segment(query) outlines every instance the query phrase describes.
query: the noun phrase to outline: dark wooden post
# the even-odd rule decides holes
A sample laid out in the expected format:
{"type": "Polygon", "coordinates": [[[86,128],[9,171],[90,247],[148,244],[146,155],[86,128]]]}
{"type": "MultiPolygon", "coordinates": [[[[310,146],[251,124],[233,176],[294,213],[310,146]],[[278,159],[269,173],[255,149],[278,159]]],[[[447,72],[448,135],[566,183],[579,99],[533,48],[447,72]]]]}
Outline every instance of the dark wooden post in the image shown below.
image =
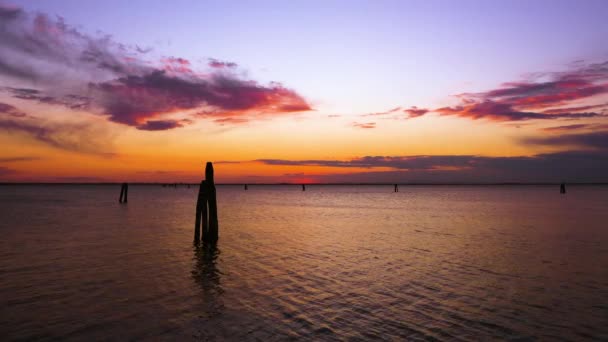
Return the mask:
{"type": "Polygon", "coordinates": [[[119,203],[127,203],[128,189],[128,184],[126,183],[122,183],[121,187],[121,191],[119,199],[119,203]]]}
{"type": "Polygon", "coordinates": [[[214,183],[213,164],[209,162],[206,164],[205,175],[206,179],[202,181],[200,185],[196,208],[195,228],[194,237],[194,242],[199,243],[201,239],[201,231],[203,243],[215,243],[218,239],[218,221],[217,212],[216,191],[214,183]]]}
{"type": "Polygon", "coordinates": [[[119,203],[122,203],[122,200],[124,192],[124,184],[125,183],[121,184],[121,188],[119,200],[119,203]]]}
{"type": "Polygon", "coordinates": [[[248,186],[246,183],[244,186],[244,190],[248,190],[248,186]]]}
{"type": "Polygon", "coordinates": [[[560,193],[562,194],[566,194],[566,188],[565,183],[561,183],[560,188],[560,193]]]}
{"type": "Polygon", "coordinates": [[[394,187],[394,192],[398,192],[399,191],[398,188],[398,184],[395,184],[394,187]]]}
{"type": "Polygon", "coordinates": [[[217,212],[216,190],[214,182],[214,171],[213,166],[211,162],[207,162],[205,172],[207,185],[208,195],[209,219],[209,234],[210,242],[217,242],[219,235],[219,226],[217,212]]]}
{"type": "Polygon", "coordinates": [[[302,184],[302,191],[305,191],[306,190],[305,185],[306,184],[302,184]]]}

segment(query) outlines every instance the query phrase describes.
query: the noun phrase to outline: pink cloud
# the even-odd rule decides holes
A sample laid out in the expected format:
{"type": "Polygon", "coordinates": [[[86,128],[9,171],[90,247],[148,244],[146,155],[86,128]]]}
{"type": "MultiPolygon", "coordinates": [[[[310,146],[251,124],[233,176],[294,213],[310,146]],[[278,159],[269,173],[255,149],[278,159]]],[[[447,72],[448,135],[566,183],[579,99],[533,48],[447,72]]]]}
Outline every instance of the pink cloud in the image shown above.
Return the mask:
{"type": "Polygon", "coordinates": [[[408,109],[405,109],[404,112],[408,114],[408,118],[413,118],[417,117],[422,116],[429,112],[431,110],[424,108],[419,108],[415,106],[413,106],[408,109]]]}

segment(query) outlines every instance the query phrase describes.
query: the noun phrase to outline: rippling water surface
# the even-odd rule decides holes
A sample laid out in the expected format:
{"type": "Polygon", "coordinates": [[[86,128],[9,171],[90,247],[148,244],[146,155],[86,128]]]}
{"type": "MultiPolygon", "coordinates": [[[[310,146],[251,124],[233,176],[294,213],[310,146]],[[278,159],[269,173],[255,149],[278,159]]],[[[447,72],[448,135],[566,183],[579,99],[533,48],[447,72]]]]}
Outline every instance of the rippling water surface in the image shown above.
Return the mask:
{"type": "Polygon", "coordinates": [[[231,340],[338,339],[367,340],[373,339],[412,340],[548,339],[557,340],[608,339],[608,186],[570,186],[565,196],[552,186],[402,186],[398,194],[389,186],[308,186],[305,193],[296,186],[250,186],[248,192],[237,186],[218,186],[220,240],[217,248],[195,249],[192,244],[196,189],[130,185],[128,205],[117,204],[120,186],[96,185],[0,186],[0,334],[3,340],[24,339],[98,340],[102,339],[231,340]]]}

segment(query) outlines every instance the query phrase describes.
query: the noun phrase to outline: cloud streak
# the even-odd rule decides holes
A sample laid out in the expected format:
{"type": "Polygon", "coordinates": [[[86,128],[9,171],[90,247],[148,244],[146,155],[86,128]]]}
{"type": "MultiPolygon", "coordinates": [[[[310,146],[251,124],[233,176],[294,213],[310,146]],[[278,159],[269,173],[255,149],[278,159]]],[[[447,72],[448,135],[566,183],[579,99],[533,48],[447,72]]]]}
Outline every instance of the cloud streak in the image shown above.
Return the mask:
{"type": "Polygon", "coordinates": [[[587,129],[600,130],[608,130],[608,124],[574,124],[570,125],[567,125],[548,127],[542,129],[543,131],[550,132],[556,132],[571,131],[587,129]]]}
{"type": "Polygon", "coordinates": [[[30,161],[34,161],[42,159],[40,157],[32,156],[21,156],[19,157],[0,157],[0,163],[10,163],[15,162],[30,161]]]}
{"type": "Polygon", "coordinates": [[[598,132],[592,132],[573,134],[568,134],[552,136],[528,137],[521,140],[522,143],[530,145],[559,146],[557,147],[574,147],[604,150],[608,150],[608,131],[600,131],[598,132]]]}
{"type": "Polygon", "coordinates": [[[353,122],[352,125],[353,127],[363,129],[371,129],[376,128],[376,123],[374,122],[367,122],[363,123],[357,122],[353,122]]]}
{"type": "Polygon", "coordinates": [[[599,96],[608,95],[608,62],[586,65],[567,72],[560,72],[537,74],[535,79],[517,82],[508,82],[503,84],[498,88],[478,93],[463,93],[456,96],[461,104],[433,109],[412,107],[405,111],[409,118],[419,117],[432,112],[437,113],[442,116],[454,116],[476,120],[481,119],[496,121],[550,120],[555,119],[579,119],[605,116],[608,111],[608,103],[580,106],[576,106],[577,101],[586,100],[599,96]],[[548,81],[540,82],[534,81],[540,77],[548,78],[548,81]]]}
{"type": "Polygon", "coordinates": [[[19,118],[27,116],[27,114],[21,111],[15,107],[9,104],[4,103],[0,103],[0,114],[4,114],[15,118],[19,118]]]}
{"type": "Polygon", "coordinates": [[[368,156],[344,160],[301,160],[259,159],[240,163],[260,163],[271,166],[318,167],[353,169],[355,172],[345,172],[306,175],[318,182],[337,183],[347,182],[378,183],[409,182],[414,183],[484,183],[507,182],[608,182],[608,150],[597,150],[595,151],[574,151],[540,154],[530,156],[496,157],[469,155],[428,155],[406,156],[368,156]],[[361,167],[370,171],[360,171],[361,167]]]}

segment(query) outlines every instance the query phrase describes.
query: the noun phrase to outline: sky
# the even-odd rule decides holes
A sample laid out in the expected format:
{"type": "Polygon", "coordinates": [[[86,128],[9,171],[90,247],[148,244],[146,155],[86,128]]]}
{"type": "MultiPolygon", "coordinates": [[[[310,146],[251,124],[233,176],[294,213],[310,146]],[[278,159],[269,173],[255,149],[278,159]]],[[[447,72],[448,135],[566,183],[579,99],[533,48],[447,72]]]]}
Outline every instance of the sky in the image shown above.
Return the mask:
{"type": "Polygon", "coordinates": [[[206,161],[214,161],[217,183],[484,183],[507,182],[608,182],[608,28],[607,1],[188,1],[0,1],[0,182],[200,182],[206,161]]]}

